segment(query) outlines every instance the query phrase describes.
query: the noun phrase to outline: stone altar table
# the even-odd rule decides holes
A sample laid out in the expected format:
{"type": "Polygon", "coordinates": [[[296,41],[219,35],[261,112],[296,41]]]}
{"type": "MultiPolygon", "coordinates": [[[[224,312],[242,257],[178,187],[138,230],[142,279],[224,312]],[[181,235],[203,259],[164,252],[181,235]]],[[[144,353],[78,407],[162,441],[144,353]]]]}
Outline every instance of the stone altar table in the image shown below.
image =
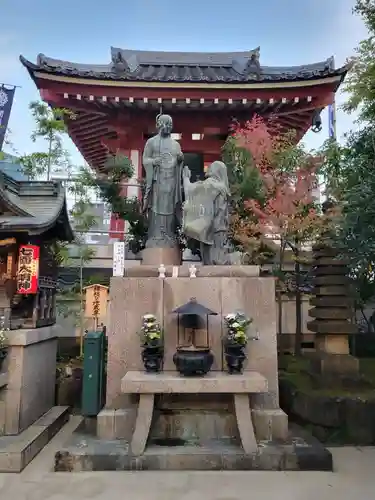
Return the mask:
{"type": "Polygon", "coordinates": [[[267,379],[256,371],[249,371],[239,375],[231,375],[221,372],[212,372],[203,377],[184,377],[172,372],[153,374],[137,371],[130,371],[122,378],[121,385],[122,392],[128,394],[139,394],[139,400],[135,427],[131,441],[131,451],[133,455],[138,456],[144,453],[151,426],[154,407],[155,394],[233,394],[236,419],[242,446],[246,454],[251,454],[257,452],[257,445],[252,420],[249,395],[257,393],[265,393],[268,389],[267,379]]]}

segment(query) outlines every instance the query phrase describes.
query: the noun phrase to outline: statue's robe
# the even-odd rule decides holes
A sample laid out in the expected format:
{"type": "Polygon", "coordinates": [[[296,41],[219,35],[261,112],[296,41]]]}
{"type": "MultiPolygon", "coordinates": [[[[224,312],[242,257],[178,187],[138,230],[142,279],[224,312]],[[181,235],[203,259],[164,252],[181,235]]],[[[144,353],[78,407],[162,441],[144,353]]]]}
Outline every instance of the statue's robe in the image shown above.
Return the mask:
{"type": "Polygon", "coordinates": [[[228,202],[228,196],[218,183],[209,178],[205,180],[192,183],[187,179],[184,180],[185,200],[183,212],[183,223],[182,227],[185,237],[198,241],[201,247],[201,256],[203,264],[208,265],[224,265],[229,263],[227,243],[227,235],[229,223],[228,202]]]}
{"type": "Polygon", "coordinates": [[[181,154],[181,149],[180,144],[169,136],[165,137],[158,134],[147,141],[144,149],[143,158],[143,163],[146,173],[145,206],[148,216],[148,237],[146,247],[169,247],[176,245],[176,230],[181,216],[182,194],[182,163],[178,162],[178,158],[181,154]],[[160,157],[162,161],[160,166],[153,166],[153,160],[160,157]]]}

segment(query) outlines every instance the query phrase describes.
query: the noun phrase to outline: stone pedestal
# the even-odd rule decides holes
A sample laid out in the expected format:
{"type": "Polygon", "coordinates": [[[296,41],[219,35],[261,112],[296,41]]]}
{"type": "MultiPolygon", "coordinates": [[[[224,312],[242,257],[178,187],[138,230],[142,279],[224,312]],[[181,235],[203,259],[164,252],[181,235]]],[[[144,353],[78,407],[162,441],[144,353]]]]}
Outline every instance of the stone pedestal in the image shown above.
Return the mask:
{"type": "MultiPolygon", "coordinates": [[[[157,266],[146,265],[126,270],[126,277],[112,277],[110,291],[110,323],[108,327],[108,366],[107,405],[98,418],[98,431],[101,436],[119,438],[118,410],[123,411],[129,426],[137,404],[136,397],[121,393],[121,379],[127,372],[143,370],[139,334],[143,315],[147,313],[155,314],[164,329],[165,349],[164,372],[175,373],[175,367],[172,359],[177,347],[177,316],[171,312],[194,297],[202,304],[216,312],[217,316],[209,317],[209,343],[215,359],[212,372],[222,372],[226,369],[223,357],[222,338],[225,331],[224,315],[240,310],[252,318],[260,336],[259,340],[249,341],[247,352],[248,358],[244,372],[256,371],[266,378],[268,389],[262,393],[252,394],[251,399],[255,431],[259,430],[259,435],[282,440],[287,437],[287,416],[279,409],[276,331],[276,311],[274,282],[273,278],[260,278],[258,266],[197,266],[196,278],[188,278],[188,266],[166,267],[166,279],[158,279],[157,266]]],[[[233,401],[216,394],[215,398],[207,394],[204,398],[191,394],[175,395],[171,398],[156,399],[155,404],[161,422],[154,423],[158,435],[162,437],[163,429],[176,429],[176,436],[180,431],[178,421],[184,413],[184,421],[193,429],[203,429],[205,425],[197,421],[199,413],[204,420],[209,412],[221,427],[227,427],[228,434],[232,434],[232,423],[226,415],[233,413],[233,401]]]]}
{"type": "Polygon", "coordinates": [[[317,334],[316,336],[315,347],[317,352],[329,354],[346,355],[350,355],[349,348],[348,336],[336,335],[323,335],[317,334]]]}
{"type": "Polygon", "coordinates": [[[180,249],[177,247],[173,248],[145,248],[142,252],[142,264],[147,265],[152,265],[159,266],[162,264],[166,265],[179,266],[181,263],[182,258],[180,249]]]}
{"type": "Polygon", "coordinates": [[[0,375],[0,472],[20,472],[65,424],[69,418],[69,408],[54,406],[55,394],[57,339],[60,327],[56,326],[34,329],[23,329],[10,331],[8,336],[9,342],[9,349],[3,372],[0,375]]]}
{"type": "Polygon", "coordinates": [[[56,371],[57,333],[57,326],[36,329],[11,331],[9,335],[9,348],[7,360],[7,386],[3,391],[4,413],[4,435],[17,435],[32,424],[54,406],[56,371]]]}
{"type": "Polygon", "coordinates": [[[339,354],[329,353],[321,351],[318,351],[309,355],[311,371],[314,374],[323,376],[327,386],[332,386],[332,382],[337,386],[340,382],[340,376],[351,377],[357,378],[359,375],[359,359],[348,354],[339,354]]]}
{"type": "Polygon", "coordinates": [[[358,360],[350,356],[348,335],[356,333],[356,326],[352,323],[353,309],[353,300],[350,294],[350,286],[346,262],[337,258],[338,251],[331,247],[327,239],[314,247],[314,276],[313,281],[314,287],[313,291],[314,295],[310,302],[314,307],[309,311],[309,315],[314,319],[308,323],[308,328],[316,334],[316,352],[312,357],[312,369],[319,374],[327,373],[348,374],[358,373],[358,360]]]}

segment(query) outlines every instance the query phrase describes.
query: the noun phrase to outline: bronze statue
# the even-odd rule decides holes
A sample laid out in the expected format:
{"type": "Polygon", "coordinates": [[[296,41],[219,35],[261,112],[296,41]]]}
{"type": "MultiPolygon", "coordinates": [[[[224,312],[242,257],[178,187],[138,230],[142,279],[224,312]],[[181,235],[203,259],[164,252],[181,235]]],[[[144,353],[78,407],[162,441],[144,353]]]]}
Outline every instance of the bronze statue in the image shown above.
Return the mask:
{"type": "Polygon", "coordinates": [[[228,181],[226,165],[220,161],[215,161],[209,167],[207,171],[205,180],[192,183],[190,181],[190,170],[186,165],[183,171],[184,181],[185,201],[183,213],[183,231],[186,237],[200,242],[200,247],[202,263],[206,265],[223,265],[230,264],[227,245],[227,236],[229,225],[229,203],[230,193],[228,181]]]}
{"type": "Polygon", "coordinates": [[[143,210],[148,218],[148,230],[146,248],[155,247],[174,247],[176,243],[176,229],[181,219],[182,195],[182,178],[183,156],[180,145],[177,141],[171,138],[173,124],[171,116],[162,114],[157,116],[157,125],[158,134],[148,140],[145,146],[143,156],[143,163],[146,173],[146,184],[143,203],[143,210]]]}

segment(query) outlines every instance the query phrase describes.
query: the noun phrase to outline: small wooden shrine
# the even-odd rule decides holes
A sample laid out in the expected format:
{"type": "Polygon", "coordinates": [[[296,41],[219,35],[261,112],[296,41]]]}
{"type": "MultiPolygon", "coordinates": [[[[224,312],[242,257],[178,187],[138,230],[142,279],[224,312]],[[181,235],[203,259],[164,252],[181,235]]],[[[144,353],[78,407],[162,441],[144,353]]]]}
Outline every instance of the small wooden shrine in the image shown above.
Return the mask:
{"type": "Polygon", "coordinates": [[[56,320],[56,302],[57,264],[54,251],[54,242],[59,241],[72,241],[73,234],[69,221],[66,203],[65,190],[61,183],[53,181],[16,181],[1,172],[0,177],[0,314],[3,318],[5,328],[13,329],[24,328],[35,328],[52,325],[56,320]]]}

